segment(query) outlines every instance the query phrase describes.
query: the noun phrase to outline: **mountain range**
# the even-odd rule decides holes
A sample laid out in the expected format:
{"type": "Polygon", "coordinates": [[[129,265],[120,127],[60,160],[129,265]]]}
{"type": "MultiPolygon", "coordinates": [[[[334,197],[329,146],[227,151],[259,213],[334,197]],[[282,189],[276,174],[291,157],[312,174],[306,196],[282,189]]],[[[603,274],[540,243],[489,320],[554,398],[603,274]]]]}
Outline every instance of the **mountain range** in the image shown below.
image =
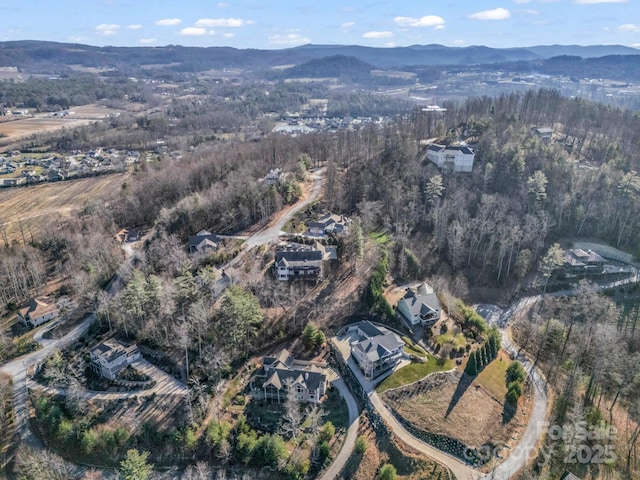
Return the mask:
{"type": "Polygon", "coordinates": [[[0,42],[0,67],[17,67],[24,71],[36,73],[53,73],[66,65],[81,65],[85,67],[112,68],[125,71],[142,68],[148,65],[169,67],[176,71],[194,72],[217,68],[242,68],[256,70],[263,70],[285,65],[296,65],[330,56],[352,57],[380,68],[397,68],[421,65],[484,65],[523,61],[528,62],[560,56],[591,58],[615,55],[619,56],[640,55],[640,50],[620,45],[595,45],[589,46],[567,45],[551,45],[516,48],[494,48],[482,46],[452,47],[434,44],[387,48],[378,48],[353,45],[309,45],[277,50],[240,49],[229,47],[187,47],[172,45],[157,47],[98,47],[88,45],[24,40],[26,41],[0,42]]]}

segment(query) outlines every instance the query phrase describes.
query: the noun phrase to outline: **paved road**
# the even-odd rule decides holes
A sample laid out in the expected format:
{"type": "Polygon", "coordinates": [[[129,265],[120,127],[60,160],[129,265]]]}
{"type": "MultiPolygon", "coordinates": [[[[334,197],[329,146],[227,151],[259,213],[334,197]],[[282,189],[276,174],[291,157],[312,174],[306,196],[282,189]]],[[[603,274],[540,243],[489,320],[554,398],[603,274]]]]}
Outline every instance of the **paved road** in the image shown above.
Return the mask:
{"type": "Polygon", "coordinates": [[[338,455],[319,480],[333,480],[337,478],[342,471],[353,451],[358,434],[359,426],[359,413],[357,404],[354,397],[342,378],[336,378],[332,383],[339,391],[347,403],[349,415],[349,425],[344,443],[338,455]]]}
{"type": "Polygon", "coordinates": [[[277,241],[286,223],[294,217],[299,212],[317,200],[322,188],[325,172],[325,168],[321,168],[310,175],[315,182],[308,197],[292,206],[272,225],[255,233],[247,238],[243,251],[236,257],[223,267],[227,269],[237,264],[245,253],[255,247],[277,241]]]}

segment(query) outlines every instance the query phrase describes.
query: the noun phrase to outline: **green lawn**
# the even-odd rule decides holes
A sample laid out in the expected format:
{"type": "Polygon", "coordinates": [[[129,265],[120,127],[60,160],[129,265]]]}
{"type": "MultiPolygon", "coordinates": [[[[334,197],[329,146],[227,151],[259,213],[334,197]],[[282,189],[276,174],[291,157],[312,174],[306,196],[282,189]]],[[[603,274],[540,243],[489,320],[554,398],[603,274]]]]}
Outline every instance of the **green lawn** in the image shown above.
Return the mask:
{"type": "Polygon", "coordinates": [[[383,245],[387,243],[389,239],[389,238],[386,232],[373,232],[368,235],[368,238],[372,240],[381,245],[383,245]]]}
{"type": "Polygon", "coordinates": [[[376,389],[379,394],[389,389],[398,387],[415,382],[434,372],[450,370],[452,367],[452,360],[447,360],[440,366],[435,357],[429,355],[428,360],[424,363],[413,363],[399,369],[381,383],[376,389]]]}
{"type": "Polygon", "coordinates": [[[417,345],[407,336],[403,336],[402,339],[405,343],[404,350],[405,353],[419,357],[424,358],[428,356],[427,352],[421,347],[417,345]]]}
{"type": "Polygon", "coordinates": [[[507,392],[506,383],[506,371],[510,361],[507,354],[500,350],[498,357],[489,364],[479,373],[474,382],[482,386],[499,400],[501,401],[504,399],[507,392]]]}

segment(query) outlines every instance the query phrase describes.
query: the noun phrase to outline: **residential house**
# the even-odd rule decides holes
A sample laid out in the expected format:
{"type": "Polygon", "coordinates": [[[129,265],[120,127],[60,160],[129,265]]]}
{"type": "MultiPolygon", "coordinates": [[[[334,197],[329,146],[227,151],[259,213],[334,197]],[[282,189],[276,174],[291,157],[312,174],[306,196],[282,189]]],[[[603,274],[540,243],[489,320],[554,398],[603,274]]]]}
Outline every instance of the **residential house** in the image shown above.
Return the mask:
{"type": "Polygon", "coordinates": [[[553,133],[553,129],[548,127],[533,127],[531,130],[532,133],[540,138],[541,138],[544,143],[550,143],[552,140],[553,133]]]}
{"type": "Polygon", "coordinates": [[[264,177],[263,182],[267,185],[275,185],[281,182],[284,175],[281,169],[277,168],[275,169],[271,169],[269,173],[264,177]]]}
{"type": "Polygon", "coordinates": [[[277,250],[275,256],[275,274],[278,280],[287,281],[294,278],[314,280],[323,278],[324,272],[324,261],[331,258],[330,250],[317,242],[312,246],[297,244],[289,244],[277,250]]]}
{"type": "Polygon", "coordinates": [[[416,289],[407,288],[405,294],[402,299],[398,302],[396,312],[399,317],[403,319],[411,325],[415,325],[419,324],[426,325],[433,325],[441,318],[441,305],[437,296],[431,286],[424,283],[419,285],[416,289]]]}
{"type": "Polygon", "coordinates": [[[432,144],[427,147],[427,158],[441,169],[443,170],[457,172],[471,172],[473,168],[475,153],[469,146],[448,146],[432,144]]]}
{"type": "Polygon", "coordinates": [[[264,357],[263,363],[266,379],[263,384],[264,398],[276,398],[279,402],[287,397],[288,389],[294,389],[297,399],[302,402],[309,403],[320,403],[327,390],[328,380],[325,372],[326,364],[322,363],[296,360],[285,348],[274,357],[264,357]]]}
{"type": "Polygon", "coordinates": [[[141,354],[136,344],[129,345],[125,345],[114,339],[110,339],[101,343],[90,351],[90,364],[92,369],[103,377],[113,381],[122,369],[141,358],[141,354]]]}
{"type": "Polygon", "coordinates": [[[375,325],[368,321],[363,321],[356,325],[349,328],[349,331],[355,331],[359,339],[351,344],[351,352],[357,363],[367,379],[371,380],[394,368],[402,356],[405,343],[397,334],[384,327],[375,325]]]}
{"type": "Polygon", "coordinates": [[[579,480],[581,479],[569,471],[565,471],[561,477],[560,476],[560,480],[579,480]]]}
{"type": "Polygon", "coordinates": [[[55,304],[49,302],[44,298],[34,298],[29,301],[26,306],[19,310],[18,315],[20,321],[24,327],[29,327],[34,328],[58,317],[59,312],[55,304]]]}
{"type": "Polygon", "coordinates": [[[113,238],[119,243],[130,242],[134,242],[139,240],[143,236],[145,232],[143,230],[135,228],[129,229],[123,229],[118,232],[113,238]]]}
{"type": "Polygon", "coordinates": [[[564,251],[563,256],[563,269],[567,275],[593,275],[602,274],[604,271],[606,261],[596,252],[592,250],[574,249],[569,249],[564,251]]]}
{"type": "Polygon", "coordinates": [[[206,230],[202,229],[195,235],[189,237],[187,246],[188,246],[189,253],[202,253],[217,249],[221,243],[221,239],[216,235],[206,230]]]}
{"type": "Polygon", "coordinates": [[[328,213],[319,219],[313,222],[307,223],[308,234],[314,236],[325,236],[329,234],[334,234],[338,235],[347,233],[348,229],[349,220],[346,216],[328,213]]]}

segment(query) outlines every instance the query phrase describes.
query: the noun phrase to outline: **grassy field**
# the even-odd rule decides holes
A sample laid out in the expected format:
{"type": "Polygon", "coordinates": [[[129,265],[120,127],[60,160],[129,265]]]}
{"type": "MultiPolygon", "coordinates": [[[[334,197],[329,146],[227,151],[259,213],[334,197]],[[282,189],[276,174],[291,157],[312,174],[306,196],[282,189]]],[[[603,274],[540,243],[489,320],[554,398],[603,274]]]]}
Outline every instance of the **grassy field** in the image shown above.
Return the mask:
{"type": "Polygon", "coordinates": [[[509,357],[504,351],[500,351],[499,356],[482,370],[475,379],[475,383],[483,387],[497,399],[504,399],[507,392],[506,383],[506,371],[510,361],[509,357]]]}
{"type": "Polygon", "coordinates": [[[76,180],[52,183],[46,183],[25,187],[0,189],[0,226],[4,226],[9,241],[16,240],[22,242],[22,236],[20,232],[20,222],[24,228],[26,240],[30,241],[31,232],[35,239],[47,222],[55,220],[60,217],[66,217],[77,211],[81,210],[87,202],[95,200],[108,200],[114,197],[119,191],[123,183],[129,178],[129,174],[123,173],[76,180]]]}
{"type": "Polygon", "coordinates": [[[376,389],[379,394],[390,389],[406,385],[417,381],[434,372],[450,370],[452,366],[451,360],[446,360],[442,365],[438,364],[437,359],[430,355],[425,363],[413,363],[399,369],[381,383],[376,389]]]}

